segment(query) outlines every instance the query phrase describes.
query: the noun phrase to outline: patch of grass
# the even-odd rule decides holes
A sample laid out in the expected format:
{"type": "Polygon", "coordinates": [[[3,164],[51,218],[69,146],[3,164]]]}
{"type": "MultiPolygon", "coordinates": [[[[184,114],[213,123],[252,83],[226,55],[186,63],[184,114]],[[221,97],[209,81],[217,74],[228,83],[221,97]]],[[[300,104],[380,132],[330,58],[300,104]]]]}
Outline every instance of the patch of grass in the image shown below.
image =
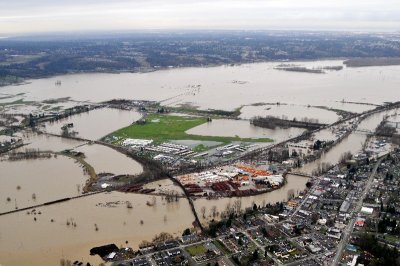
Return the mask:
{"type": "Polygon", "coordinates": [[[56,106],[54,107],[53,107],[47,111],[58,111],[62,110],[62,106],[56,106]]]}
{"type": "Polygon", "coordinates": [[[233,141],[250,142],[271,142],[272,140],[268,138],[253,139],[251,138],[227,137],[215,136],[207,136],[187,134],[186,131],[202,124],[207,123],[207,119],[204,117],[195,117],[173,116],[167,115],[153,114],[146,117],[146,123],[142,125],[136,124],[123,128],[111,134],[118,137],[127,138],[152,139],[157,143],[166,142],[172,140],[188,140],[211,141],[221,142],[225,144],[233,141]]]}
{"type": "Polygon", "coordinates": [[[212,117],[214,118],[220,116],[236,117],[240,116],[241,112],[241,110],[243,106],[236,108],[232,111],[221,110],[217,109],[210,109],[206,110],[198,109],[198,107],[186,104],[182,104],[181,106],[177,107],[168,107],[167,109],[173,112],[187,113],[192,114],[202,115],[212,117]]]}
{"type": "Polygon", "coordinates": [[[36,102],[30,101],[24,101],[23,99],[19,99],[11,102],[0,103],[0,106],[5,106],[16,105],[20,105],[24,104],[27,105],[35,103],[36,102]]]}
{"type": "Polygon", "coordinates": [[[197,145],[196,147],[194,147],[193,151],[197,152],[201,152],[207,150],[208,148],[208,147],[202,144],[197,145]]]}
{"type": "Polygon", "coordinates": [[[207,250],[204,246],[204,245],[199,244],[201,245],[197,245],[186,247],[186,251],[192,256],[197,256],[195,255],[203,254],[207,252],[207,250]]]}
{"type": "Polygon", "coordinates": [[[384,235],[384,239],[385,239],[393,243],[395,243],[400,242],[400,238],[398,236],[392,235],[386,234],[388,235],[384,235]]]}

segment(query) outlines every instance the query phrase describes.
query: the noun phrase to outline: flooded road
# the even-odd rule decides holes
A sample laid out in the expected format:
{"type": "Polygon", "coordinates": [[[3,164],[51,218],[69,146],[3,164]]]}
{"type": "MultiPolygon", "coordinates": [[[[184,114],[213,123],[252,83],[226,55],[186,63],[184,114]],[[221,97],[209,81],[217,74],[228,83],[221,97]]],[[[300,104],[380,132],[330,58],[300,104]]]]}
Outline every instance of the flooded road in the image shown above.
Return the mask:
{"type": "Polygon", "coordinates": [[[0,217],[0,263],[5,266],[26,265],[27,260],[31,266],[48,265],[59,265],[60,258],[66,258],[72,260],[81,260],[98,265],[101,261],[100,257],[88,255],[91,247],[114,243],[118,246],[127,246],[137,249],[142,240],[151,241],[154,236],[162,232],[168,232],[176,236],[180,236],[185,228],[191,228],[194,217],[191,213],[187,200],[181,199],[177,202],[167,203],[158,196],[154,206],[150,207],[146,205],[146,201],[153,201],[152,197],[147,195],[129,194],[115,192],[107,194],[99,194],[37,209],[37,211],[41,211],[41,215],[26,215],[26,211],[0,217]],[[126,207],[125,201],[130,201],[133,206],[132,210],[126,207]],[[94,229],[97,224],[98,232],[94,229]],[[35,216],[38,221],[33,221],[35,216]],[[76,222],[76,227],[71,225],[76,222]],[[69,227],[67,221],[71,222],[69,227]]]}

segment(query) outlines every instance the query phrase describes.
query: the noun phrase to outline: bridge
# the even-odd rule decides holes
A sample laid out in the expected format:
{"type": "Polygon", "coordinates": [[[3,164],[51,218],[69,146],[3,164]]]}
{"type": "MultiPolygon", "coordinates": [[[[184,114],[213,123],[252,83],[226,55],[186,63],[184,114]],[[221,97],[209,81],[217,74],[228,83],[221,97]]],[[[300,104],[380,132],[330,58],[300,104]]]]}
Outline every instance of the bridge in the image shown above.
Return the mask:
{"type": "Polygon", "coordinates": [[[357,133],[374,134],[374,132],[370,130],[366,129],[361,129],[363,128],[359,129],[355,129],[354,132],[357,133]]]}
{"type": "Polygon", "coordinates": [[[314,178],[314,176],[304,173],[298,172],[288,172],[287,174],[298,176],[303,177],[310,178],[314,178]]]}

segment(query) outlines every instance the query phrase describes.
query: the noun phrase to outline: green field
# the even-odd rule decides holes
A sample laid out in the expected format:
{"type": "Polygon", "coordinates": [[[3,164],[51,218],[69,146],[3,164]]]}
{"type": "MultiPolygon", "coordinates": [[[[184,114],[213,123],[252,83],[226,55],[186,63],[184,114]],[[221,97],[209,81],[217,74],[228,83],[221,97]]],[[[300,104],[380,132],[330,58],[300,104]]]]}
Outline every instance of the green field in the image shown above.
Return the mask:
{"type": "Polygon", "coordinates": [[[166,142],[172,140],[188,140],[211,141],[221,142],[225,144],[235,141],[246,142],[271,142],[272,140],[268,138],[261,138],[257,139],[249,138],[229,137],[209,136],[193,135],[185,133],[185,131],[205,123],[207,123],[207,119],[203,117],[175,116],[152,114],[146,118],[146,123],[142,125],[138,124],[131,125],[125,128],[123,128],[111,134],[112,135],[123,138],[152,139],[157,143],[166,142]]]}
{"type": "Polygon", "coordinates": [[[186,251],[192,256],[197,256],[195,255],[203,254],[207,252],[207,250],[204,246],[204,245],[199,244],[201,245],[197,245],[186,247],[186,251]]]}
{"type": "Polygon", "coordinates": [[[32,101],[24,101],[23,99],[19,99],[11,102],[6,102],[0,103],[0,106],[4,106],[19,105],[28,105],[36,103],[32,101]]]}

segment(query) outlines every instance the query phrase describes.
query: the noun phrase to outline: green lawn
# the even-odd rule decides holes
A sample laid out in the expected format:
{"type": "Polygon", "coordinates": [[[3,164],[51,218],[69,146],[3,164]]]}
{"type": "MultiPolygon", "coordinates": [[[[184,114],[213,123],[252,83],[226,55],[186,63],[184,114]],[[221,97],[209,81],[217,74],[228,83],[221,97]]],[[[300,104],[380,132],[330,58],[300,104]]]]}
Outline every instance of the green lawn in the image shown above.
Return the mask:
{"type": "Polygon", "coordinates": [[[400,242],[400,238],[398,236],[392,235],[387,234],[387,235],[382,236],[385,237],[383,238],[391,242],[395,243],[400,242]]]}
{"type": "Polygon", "coordinates": [[[23,99],[19,99],[11,102],[8,102],[0,103],[0,106],[4,106],[17,105],[23,105],[21,104],[28,105],[36,103],[32,101],[24,101],[23,99]]]}
{"type": "Polygon", "coordinates": [[[203,254],[207,252],[207,249],[203,246],[205,245],[199,244],[201,245],[197,245],[186,247],[186,251],[192,256],[197,256],[195,255],[203,254]]]}
{"type": "Polygon", "coordinates": [[[172,140],[188,140],[211,141],[221,142],[225,144],[233,141],[250,142],[271,142],[272,140],[268,138],[263,138],[255,139],[249,138],[229,137],[209,136],[193,135],[185,133],[185,131],[205,123],[207,123],[207,119],[204,117],[174,116],[155,114],[151,114],[146,119],[146,123],[143,125],[135,124],[119,130],[111,134],[118,137],[127,138],[152,139],[157,143],[166,142],[172,140]]]}

